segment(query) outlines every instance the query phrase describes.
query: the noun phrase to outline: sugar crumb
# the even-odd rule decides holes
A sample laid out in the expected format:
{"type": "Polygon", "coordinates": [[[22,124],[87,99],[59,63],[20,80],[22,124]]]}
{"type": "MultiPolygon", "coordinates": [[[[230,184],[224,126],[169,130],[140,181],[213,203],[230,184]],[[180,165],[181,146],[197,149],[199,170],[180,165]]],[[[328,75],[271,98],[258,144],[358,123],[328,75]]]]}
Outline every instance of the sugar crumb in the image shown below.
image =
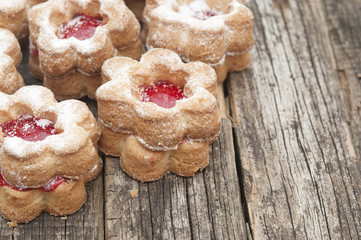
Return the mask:
{"type": "Polygon", "coordinates": [[[134,198],[138,197],[138,190],[136,189],[132,189],[134,190],[130,190],[130,194],[132,198],[134,198]]]}
{"type": "Polygon", "coordinates": [[[15,222],[8,222],[8,224],[9,228],[13,228],[18,226],[19,225],[15,222]]]}

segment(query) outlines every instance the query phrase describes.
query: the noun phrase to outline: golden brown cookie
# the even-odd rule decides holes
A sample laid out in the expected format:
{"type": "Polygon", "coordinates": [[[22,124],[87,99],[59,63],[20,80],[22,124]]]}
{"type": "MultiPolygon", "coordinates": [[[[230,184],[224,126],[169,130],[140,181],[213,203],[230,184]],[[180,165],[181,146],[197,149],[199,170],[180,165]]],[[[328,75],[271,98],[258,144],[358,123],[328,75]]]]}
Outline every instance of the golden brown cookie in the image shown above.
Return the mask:
{"type": "Polygon", "coordinates": [[[193,176],[197,171],[202,170],[209,165],[209,142],[198,142],[186,139],[179,144],[176,149],[167,151],[153,151],[142,145],[134,135],[114,131],[110,128],[106,127],[100,119],[99,125],[100,124],[102,131],[102,137],[99,143],[102,149],[107,155],[120,156],[120,163],[123,170],[129,175],[134,178],[144,182],[157,180],[164,176],[167,172],[171,172],[181,176],[193,176]]]}
{"type": "Polygon", "coordinates": [[[109,58],[120,55],[139,59],[142,53],[142,46],[139,36],[140,26],[134,15],[125,5],[123,1],[113,0],[91,0],[87,1],[75,0],[53,0],[34,6],[29,12],[31,51],[29,62],[32,74],[37,78],[44,74],[44,85],[53,91],[57,99],[78,98],[87,95],[94,99],[95,91],[101,83],[100,73],[102,64],[109,58]],[[89,28],[92,28],[91,34],[89,28]]]}
{"type": "Polygon", "coordinates": [[[28,11],[28,7],[27,0],[0,0],[0,28],[4,28],[10,30],[20,42],[27,40],[28,32],[29,32],[28,27],[27,15],[28,11]]]}
{"type": "Polygon", "coordinates": [[[75,180],[67,180],[59,178],[55,178],[44,186],[36,189],[19,189],[7,184],[0,174],[0,213],[9,220],[16,223],[26,223],[32,220],[42,212],[45,211],[53,215],[68,215],[77,212],[83,204],[86,198],[86,191],[83,181],[75,180]]]}
{"type": "Polygon", "coordinates": [[[22,57],[20,46],[18,42],[13,33],[12,34],[9,30],[0,28],[0,92],[5,92],[3,93],[11,94],[24,85],[23,79],[19,72],[15,68],[20,64],[22,57]]]}
{"type": "Polygon", "coordinates": [[[25,86],[12,95],[7,95],[0,92],[0,164],[3,177],[10,185],[20,188],[34,188],[42,186],[57,176],[87,181],[97,176],[101,169],[101,159],[98,154],[97,147],[97,142],[100,135],[100,130],[95,119],[85,103],[75,100],[69,100],[58,103],[49,89],[39,86],[25,86]]]}
{"type": "Polygon", "coordinates": [[[244,69],[248,66],[250,59],[250,50],[254,43],[253,32],[253,14],[248,8],[236,0],[226,0],[222,1],[214,0],[182,0],[178,1],[162,0],[149,0],[146,5],[143,18],[144,26],[142,35],[146,43],[147,49],[156,48],[166,48],[177,52],[185,62],[196,61],[201,61],[210,65],[217,71],[218,82],[223,82],[229,71],[240,71],[244,69]]]}
{"type": "Polygon", "coordinates": [[[99,122],[103,130],[99,144],[99,148],[107,154],[121,156],[123,169],[132,176],[143,181],[155,180],[162,176],[168,171],[187,176],[192,175],[198,170],[208,165],[208,145],[216,139],[220,130],[220,117],[216,99],[217,85],[216,74],[211,67],[201,62],[183,63],[177,54],[169,50],[163,49],[153,49],[143,55],[140,62],[127,58],[118,57],[107,60],[102,68],[103,84],[97,91],[98,110],[99,122]],[[150,155],[157,155],[154,166],[146,164],[142,161],[150,155]],[[189,167],[178,167],[173,158],[178,158],[180,162],[187,163],[189,167]],[[198,151],[200,159],[193,158],[194,162],[188,164],[189,157],[198,151]],[[131,150],[136,155],[129,155],[131,150]],[[145,167],[139,170],[139,166],[145,167]]]}

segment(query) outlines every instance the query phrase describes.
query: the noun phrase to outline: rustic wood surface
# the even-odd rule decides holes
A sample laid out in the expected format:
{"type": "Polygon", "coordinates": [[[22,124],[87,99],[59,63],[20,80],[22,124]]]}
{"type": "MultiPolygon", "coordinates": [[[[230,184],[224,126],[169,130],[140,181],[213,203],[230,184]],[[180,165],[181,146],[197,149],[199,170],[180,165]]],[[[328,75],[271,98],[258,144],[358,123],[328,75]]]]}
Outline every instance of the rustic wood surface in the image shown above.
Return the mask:
{"type": "Polygon", "coordinates": [[[222,119],[222,133],[210,149],[211,161],[209,166],[202,172],[197,174],[192,178],[182,178],[170,173],[159,181],[148,183],[141,183],[132,179],[121,170],[119,158],[107,157],[105,165],[105,233],[106,239],[241,239],[247,234],[241,204],[234,152],[231,122],[226,119],[222,119]],[[138,191],[138,197],[132,198],[130,194],[131,189],[138,191]]]}
{"type": "MultiPolygon", "coordinates": [[[[340,1],[336,0],[250,0],[248,5],[255,15],[255,43],[251,65],[246,71],[230,74],[221,91],[222,131],[217,141],[210,146],[211,165],[191,179],[169,174],[157,182],[141,183],[129,177],[120,169],[119,158],[103,156],[104,166],[100,175],[87,185],[88,198],[85,204],[77,213],[66,217],[57,217],[44,213],[30,223],[9,228],[8,221],[0,217],[0,239],[318,239],[361,239],[361,13],[361,0],[340,1]],[[136,190],[139,194],[133,199],[130,190],[136,190]]],[[[19,69],[28,85],[42,83],[29,76],[27,64],[28,51],[25,47],[23,62],[19,69]]],[[[96,115],[96,102],[83,98],[91,109],[96,115]]]]}
{"type": "Polygon", "coordinates": [[[347,48],[346,38],[342,41],[335,41],[340,35],[344,37],[351,33],[361,36],[360,1],[349,1],[337,4],[337,1],[270,1],[256,0],[249,3],[255,14],[256,23],[255,32],[256,41],[253,60],[249,69],[241,74],[231,74],[228,86],[231,97],[232,115],[236,122],[235,135],[243,179],[245,198],[248,209],[248,217],[254,239],[361,239],[361,205],[360,183],[361,179],[360,144],[360,112],[356,110],[360,107],[360,83],[356,76],[360,66],[360,38],[350,41],[355,46],[347,48]],[[339,79],[336,70],[344,72],[344,79],[339,79]],[[335,55],[341,67],[345,64],[341,70],[335,63],[335,55]],[[331,50],[341,51],[340,56],[331,50]],[[344,20],[354,18],[349,22],[344,20]]]}

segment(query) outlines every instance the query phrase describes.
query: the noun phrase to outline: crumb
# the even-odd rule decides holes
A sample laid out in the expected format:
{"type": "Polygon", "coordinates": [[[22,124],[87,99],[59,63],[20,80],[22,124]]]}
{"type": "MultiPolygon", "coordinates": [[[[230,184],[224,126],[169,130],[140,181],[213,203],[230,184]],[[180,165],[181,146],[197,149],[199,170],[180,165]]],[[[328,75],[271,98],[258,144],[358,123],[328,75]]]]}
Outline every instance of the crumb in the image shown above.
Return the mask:
{"type": "Polygon", "coordinates": [[[138,195],[138,190],[136,189],[134,189],[130,191],[130,194],[132,198],[136,198],[138,195]]]}
{"type": "Polygon", "coordinates": [[[62,216],[61,218],[62,220],[66,220],[67,218],[67,216],[62,216]]]}
{"type": "Polygon", "coordinates": [[[9,228],[13,228],[18,226],[19,225],[15,222],[8,222],[8,224],[9,228]]]}

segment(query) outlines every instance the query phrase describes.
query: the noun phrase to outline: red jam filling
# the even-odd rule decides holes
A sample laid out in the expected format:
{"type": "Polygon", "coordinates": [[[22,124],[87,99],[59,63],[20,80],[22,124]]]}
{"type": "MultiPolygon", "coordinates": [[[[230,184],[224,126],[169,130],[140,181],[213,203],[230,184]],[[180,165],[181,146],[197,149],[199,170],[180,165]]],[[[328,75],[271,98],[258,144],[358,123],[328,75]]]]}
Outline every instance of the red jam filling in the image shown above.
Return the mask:
{"type": "Polygon", "coordinates": [[[39,53],[36,47],[31,47],[30,50],[31,54],[35,56],[36,57],[38,57],[39,53]]]}
{"type": "Polygon", "coordinates": [[[206,10],[204,11],[196,11],[192,17],[203,21],[215,16],[219,15],[218,14],[216,11],[210,10],[206,10]]]}
{"type": "Polygon", "coordinates": [[[32,141],[34,142],[44,140],[47,136],[58,134],[55,129],[55,122],[47,119],[42,119],[29,115],[23,115],[18,118],[1,124],[1,127],[5,137],[19,137],[27,141],[32,141]]]}
{"type": "Polygon", "coordinates": [[[52,179],[49,183],[41,187],[37,188],[23,188],[21,189],[11,185],[6,182],[1,173],[1,168],[0,171],[0,187],[7,186],[15,190],[20,191],[26,191],[38,189],[46,192],[50,192],[55,190],[58,186],[67,180],[67,179],[60,177],[56,177],[52,179]]]}
{"type": "Polygon", "coordinates": [[[67,39],[71,37],[74,37],[80,40],[85,40],[90,38],[94,35],[95,31],[98,26],[103,26],[104,24],[103,19],[101,18],[97,18],[89,16],[82,14],[77,14],[72,20],[66,23],[63,23],[60,27],[60,38],[65,39],[67,39]]]}
{"type": "Polygon", "coordinates": [[[176,86],[170,82],[168,81],[158,81],[151,85],[147,85],[139,86],[140,94],[141,92],[141,101],[144,102],[152,102],[163,108],[171,108],[175,106],[176,105],[176,101],[185,98],[183,89],[176,86]]]}

